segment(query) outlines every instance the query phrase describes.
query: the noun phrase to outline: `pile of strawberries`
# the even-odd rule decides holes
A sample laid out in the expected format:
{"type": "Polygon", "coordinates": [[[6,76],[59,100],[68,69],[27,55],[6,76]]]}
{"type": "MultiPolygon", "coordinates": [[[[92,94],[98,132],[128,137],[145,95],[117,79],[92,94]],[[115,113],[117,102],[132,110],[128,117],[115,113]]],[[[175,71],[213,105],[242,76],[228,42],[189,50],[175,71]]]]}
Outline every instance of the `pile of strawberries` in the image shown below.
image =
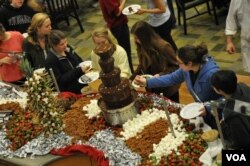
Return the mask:
{"type": "Polygon", "coordinates": [[[33,123],[32,119],[33,121],[34,114],[30,112],[26,111],[22,109],[18,109],[14,111],[13,115],[9,121],[7,122],[6,127],[7,138],[11,141],[10,148],[14,151],[26,144],[29,141],[37,137],[43,130],[43,129],[42,125],[34,123],[33,123]]]}
{"type": "Polygon", "coordinates": [[[191,166],[202,166],[202,164],[199,160],[199,158],[205,151],[207,146],[206,142],[202,139],[200,133],[190,133],[186,140],[178,147],[178,153],[175,151],[174,151],[166,157],[162,158],[159,164],[160,165],[177,166],[175,165],[182,166],[188,165],[191,166]]]}

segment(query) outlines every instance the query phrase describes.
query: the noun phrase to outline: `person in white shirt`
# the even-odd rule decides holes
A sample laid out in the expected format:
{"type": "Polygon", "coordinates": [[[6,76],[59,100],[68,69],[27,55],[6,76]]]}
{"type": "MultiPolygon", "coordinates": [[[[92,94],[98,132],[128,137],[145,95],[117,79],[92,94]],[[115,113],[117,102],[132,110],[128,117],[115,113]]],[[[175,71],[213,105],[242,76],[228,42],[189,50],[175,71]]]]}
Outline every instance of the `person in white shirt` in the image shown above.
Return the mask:
{"type": "Polygon", "coordinates": [[[250,72],[250,53],[249,55],[250,49],[250,30],[249,32],[250,26],[250,18],[249,20],[250,12],[250,0],[231,0],[229,11],[227,16],[226,23],[225,33],[227,37],[227,40],[226,45],[227,43],[226,49],[229,54],[233,54],[237,51],[233,42],[233,36],[237,33],[238,27],[241,27],[241,52],[243,64],[243,67],[246,72],[250,72]]]}

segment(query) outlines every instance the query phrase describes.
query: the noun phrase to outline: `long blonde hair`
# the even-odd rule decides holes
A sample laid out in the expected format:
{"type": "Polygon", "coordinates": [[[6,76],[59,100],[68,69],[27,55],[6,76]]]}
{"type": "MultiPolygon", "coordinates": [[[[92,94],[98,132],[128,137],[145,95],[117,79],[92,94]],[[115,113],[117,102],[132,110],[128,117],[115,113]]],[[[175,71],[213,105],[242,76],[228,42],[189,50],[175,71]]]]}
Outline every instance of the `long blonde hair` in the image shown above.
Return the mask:
{"type": "MultiPolygon", "coordinates": [[[[6,31],[4,27],[0,21],[0,36],[3,37],[5,36],[6,31]]],[[[2,42],[2,40],[0,40],[0,45],[2,42]]]]}
{"type": "Polygon", "coordinates": [[[44,7],[35,0],[27,0],[27,5],[35,11],[37,12],[41,12],[44,11],[44,7]]]}
{"type": "Polygon", "coordinates": [[[114,48],[116,43],[117,43],[115,39],[111,33],[107,28],[103,27],[99,27],[95,29],[92,31],[92,38],[94,40],[93,38],[96,37],[102,37],[108,40],[108,42],[114,46],[114,48]]]}
{"type": "Polygon", "coordinates": [[[48,14],[44,13],[38,13],[36,14],[32,17],[31,24],[29,27],[27,33],[28,31],[28,36],[27,40],[32,44],[34,45],[39,44],[38,42],[37,35],[37,31],[39,27],[41,27],[46,20],[50,18],[49,17],[48,14]]]}

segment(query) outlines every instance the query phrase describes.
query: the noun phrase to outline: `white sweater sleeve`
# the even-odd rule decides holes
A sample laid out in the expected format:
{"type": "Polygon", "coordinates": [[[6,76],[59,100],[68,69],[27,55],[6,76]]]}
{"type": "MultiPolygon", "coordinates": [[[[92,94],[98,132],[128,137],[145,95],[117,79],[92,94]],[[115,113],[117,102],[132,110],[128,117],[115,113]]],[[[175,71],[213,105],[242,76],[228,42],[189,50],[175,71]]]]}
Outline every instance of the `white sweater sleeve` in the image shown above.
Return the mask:
{"type": "Polygon", "coordinates": [[[225,36],[226,35],[235,35],[237,33],[238,27],[239,26],[240,26],[242,18],[242,0],[231,0],[231,1],[228,13],[226,20],[225,36]]]}

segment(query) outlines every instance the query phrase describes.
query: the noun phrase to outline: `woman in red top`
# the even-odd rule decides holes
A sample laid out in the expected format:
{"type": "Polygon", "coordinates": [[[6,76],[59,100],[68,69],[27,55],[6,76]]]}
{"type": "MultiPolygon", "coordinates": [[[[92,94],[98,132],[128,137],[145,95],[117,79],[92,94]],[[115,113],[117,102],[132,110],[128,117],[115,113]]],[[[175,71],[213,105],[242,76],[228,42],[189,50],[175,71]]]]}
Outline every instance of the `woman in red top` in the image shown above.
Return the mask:
{"type": "Polygon", "coordinates": [[[23,79],[23,75],[20,69],[19,64],[20,62],[16,57],[14,53],[21,53],[22,49],[23,37],[21,33],[16,31],[8,31],[6,32],[2,24],[0,22],[0,81],[15,83],[16,82],[23,79]]]}
{"type": "Polygon", "coordinates": [[[123,9],[125,5],[126,0],[99,0],[100,7],[105,21],[106,21],[107,25],[111,32],[118,42],[118,44],[124,48],[127,54],[130,68],[132,73],[134,72],[133,67],[131,55],[130,35],[130,33],[128,25],[128,20],[127,16],[123,15],[122,12],[123,9]]]}

